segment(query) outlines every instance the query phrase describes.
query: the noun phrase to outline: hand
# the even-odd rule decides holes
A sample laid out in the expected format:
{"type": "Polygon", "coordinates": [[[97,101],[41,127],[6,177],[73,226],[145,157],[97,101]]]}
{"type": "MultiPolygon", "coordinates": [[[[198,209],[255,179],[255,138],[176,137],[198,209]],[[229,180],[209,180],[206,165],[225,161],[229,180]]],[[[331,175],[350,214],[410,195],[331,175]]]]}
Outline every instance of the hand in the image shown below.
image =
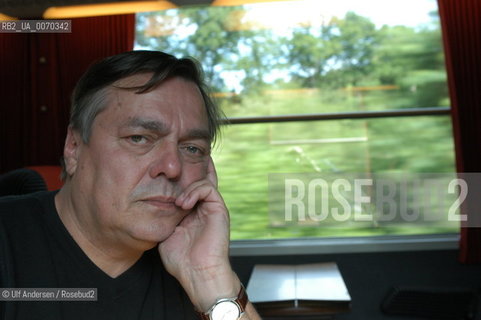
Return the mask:
{"type": "Polygon", "coordinates": [[[218,298],[235,296],[239,289],[240,283],[231,268],[228,255],[229,245],[229,218],[228,211],[222,198],[217,189],[217,177],[212,159],[209,157],[209,161],[206,178],[190,185],[176,200],[176,205],[185,210],[192,210],[176,228],[171,236],[159,244],[159,251],[163,262],[168,272],[175,276],[187,293],[195,307],[205,312],[218,298]]]}

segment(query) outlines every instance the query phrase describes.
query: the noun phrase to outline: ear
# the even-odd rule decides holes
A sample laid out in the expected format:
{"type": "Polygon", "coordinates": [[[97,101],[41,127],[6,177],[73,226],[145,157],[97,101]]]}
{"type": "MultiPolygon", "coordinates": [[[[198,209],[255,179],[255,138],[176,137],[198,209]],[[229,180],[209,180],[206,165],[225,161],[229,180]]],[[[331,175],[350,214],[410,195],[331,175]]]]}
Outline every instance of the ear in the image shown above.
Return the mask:
{"type": "Polygon", "coordinates": [[[80,148],[83,142],[81,139],[80,134],[70,126],[69,127],[67,132],[67,136],[65,142],[63,156],[64,154],[65,168],[68,176],[72,176],[77,169],[79,156],[80,152],[80,148]]]}

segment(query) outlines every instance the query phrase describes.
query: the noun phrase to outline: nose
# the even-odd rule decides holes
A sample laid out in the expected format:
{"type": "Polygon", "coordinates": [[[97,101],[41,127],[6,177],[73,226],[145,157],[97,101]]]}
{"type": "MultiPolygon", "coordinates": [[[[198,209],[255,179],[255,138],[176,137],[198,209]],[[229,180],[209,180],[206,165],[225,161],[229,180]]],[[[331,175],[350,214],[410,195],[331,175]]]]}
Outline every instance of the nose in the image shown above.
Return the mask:
{"type": "Polygon", "coordinates": [[[155,152],[154,158],[150,168],[150,177],[155,178],[162,175],[170,180],[177,180],[180,176],[182,169],[182,164],[178,148],[176,144],[172,144],[162,144],[157,152],[155,152]]]}

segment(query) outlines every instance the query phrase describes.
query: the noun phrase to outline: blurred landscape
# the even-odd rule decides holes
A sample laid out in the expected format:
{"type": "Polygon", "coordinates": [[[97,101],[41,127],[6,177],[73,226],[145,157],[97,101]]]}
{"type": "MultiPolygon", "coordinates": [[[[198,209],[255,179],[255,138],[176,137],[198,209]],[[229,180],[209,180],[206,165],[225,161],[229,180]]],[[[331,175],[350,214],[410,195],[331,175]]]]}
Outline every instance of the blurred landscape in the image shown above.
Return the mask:
{"type": "MultiPolygon", "coordinates": [[[[256,6],[238,7],[196,7],[137,14],[136,49],[160,50],[180,56],[193,56],[202,64],[208,83],[213,86],[213,95],[229,118],[256,116],[358,112],[449,107],[449,102],[439,21],[436,11],[429,13],[430,21],[416,26],[377,26],[368,18],[349,11],[342,17],[319,15],[319,20],[298,21],[281,31],[252,19],[249,12],[256,6]]],[[[231,239],[255,239],[336,236],[351,236],[457,232],[457,226],[407,224],[389,227],[372,224],[357,224],[333,227],[321,223],[274,223],[270,218],[268,204],[268,175],[272,173],[316,173],[337,174],[378,172],[435,173],[455,171],[451,123],[448,115],[389,118],[242,124],[225,126],[213,154],[219,176],[220,189],[230,210],[232,221],[231,239]]]]}

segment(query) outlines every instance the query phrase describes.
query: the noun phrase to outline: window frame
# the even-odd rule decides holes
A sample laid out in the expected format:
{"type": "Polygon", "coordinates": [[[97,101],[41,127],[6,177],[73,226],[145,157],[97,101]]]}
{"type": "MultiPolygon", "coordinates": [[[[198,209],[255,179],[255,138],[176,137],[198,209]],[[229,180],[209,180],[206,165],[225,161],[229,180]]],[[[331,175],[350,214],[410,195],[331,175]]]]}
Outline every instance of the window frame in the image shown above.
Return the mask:
{"type": "MultiPolygon", "coordinates": [[[[459,231],[454,233],[438,234],[406,235],[374,236],[364,236],[352,237],[348,236],[332,237],[306,238],[257,239],[230,240],[231,256],[260,255],[312,254],[352,253],[371,252],[404,251],[433,250],[458,249],[459,231]]],[[[439,106],[435,107],[397,109],[377,111],[364,111],[331,113],[297,114],[266,116],[229,117],[221,121],[221,125],[260,124],[290,122],[369,119],[428,116],[452,116],[451,107],[439,106]]]]}
{"type": "MultiPolygon", "coordinates": [[[[258,256],[316,254],[366,253],[371,252],[391,252],[414,251],[447,250],[458,250],[460,237],[459,233],[408,235],[374,236],[344,237],[269,239],[247,240],[230,240],[230,256],[258,256]]],[[[366,119],[400,117],[433,116],[451,116],[451,107],[432,107],[430,108],[417,108],[377,111],[309,114],[301,115],[286,115],[255,117],[244,117],[228,118],[222,123],[230,125],[287,122],[300,121],[320,121],[354,119],[366,119]]]]}
{"type": "Polygon", "coordinates": [[[230,256],[261,256],[290,255],[313,254],[311,255],[328,254],[369,253],[415,251],[450,250],[455,250],[459,248],[460,233],[446,233],[444,234],[406,235],[378,236],[341,237],[311,238],[271,239],[249,240],[232,240],[230,244],[230,256]]]}
{"type": "Polygon", "coordinates": [[[221,122],[230,125],[247,124],[274,123],[301,121],[299,122],[326,120],[339,120],[368,119],[379,118],[402,117],[424,116],[428,116],[451,115],[451,107],[431,107],[429,108],[415,108],[399,109],[379,111],[352,112],[332,113],[304,114],[282,115],[272,116],[238,117],[228,118],[221,122]]]}

